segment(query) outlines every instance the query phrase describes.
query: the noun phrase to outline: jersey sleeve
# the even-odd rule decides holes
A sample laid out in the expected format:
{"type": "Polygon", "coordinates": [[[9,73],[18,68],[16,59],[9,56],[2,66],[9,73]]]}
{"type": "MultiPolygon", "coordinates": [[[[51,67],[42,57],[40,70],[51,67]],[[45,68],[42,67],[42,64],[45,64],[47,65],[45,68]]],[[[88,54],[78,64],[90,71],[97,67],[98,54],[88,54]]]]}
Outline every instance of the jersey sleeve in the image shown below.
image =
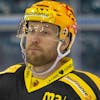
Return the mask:
{"type": "Polygon", "coordinates": [[[14,73],[23,65],[19,64],[15,64],[17,65],[13,65],[9,67],[3,71],[0,72],[0,76],[2,74],[10,73],[14,73]]]}
{"type": "Polygon", "coordinates": [[[17,64],[12,66],[11,66],[6,69],[5,70],[0,72],[0,100],[9,100],[7,98],[10,96],[14,86],[13,87],[14,83],[14,82],[16,79],[14,72],[15,74],[16,72],[22,65],[21,64],[17,64]]]}
{"type": "Polygon", "coordinates": [[[89,72],[84,72],[92,81],[93,79],[94,84],[95,83],[99,90],[100,92],[100,77],[97,76],[89,72]]]}

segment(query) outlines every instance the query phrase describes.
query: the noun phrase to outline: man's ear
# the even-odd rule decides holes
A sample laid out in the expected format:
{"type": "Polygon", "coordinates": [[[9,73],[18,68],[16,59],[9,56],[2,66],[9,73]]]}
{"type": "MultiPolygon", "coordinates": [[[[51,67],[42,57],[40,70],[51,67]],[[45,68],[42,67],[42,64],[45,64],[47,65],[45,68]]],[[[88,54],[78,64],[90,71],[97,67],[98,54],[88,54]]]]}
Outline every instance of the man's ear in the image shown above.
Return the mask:
{"type": "Polygon", "coordinates": [[[66,50],[68,47],[70,43],[70,37],[67,36],[63,42],[63,43],[60,49],[62,51],[60,52],[66,51],[66,50]]]}

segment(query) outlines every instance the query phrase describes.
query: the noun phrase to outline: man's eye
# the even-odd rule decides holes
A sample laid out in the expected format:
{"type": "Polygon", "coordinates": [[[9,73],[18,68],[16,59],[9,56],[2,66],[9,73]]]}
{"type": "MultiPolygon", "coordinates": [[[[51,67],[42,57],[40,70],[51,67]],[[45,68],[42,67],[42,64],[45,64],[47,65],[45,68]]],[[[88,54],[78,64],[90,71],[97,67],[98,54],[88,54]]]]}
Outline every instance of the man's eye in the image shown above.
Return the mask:
{"type": "Polygon", "coordinates": [[[50,34],[48,33],[50,32],[44,31],[42,32],[46,35],[50,34]]]}

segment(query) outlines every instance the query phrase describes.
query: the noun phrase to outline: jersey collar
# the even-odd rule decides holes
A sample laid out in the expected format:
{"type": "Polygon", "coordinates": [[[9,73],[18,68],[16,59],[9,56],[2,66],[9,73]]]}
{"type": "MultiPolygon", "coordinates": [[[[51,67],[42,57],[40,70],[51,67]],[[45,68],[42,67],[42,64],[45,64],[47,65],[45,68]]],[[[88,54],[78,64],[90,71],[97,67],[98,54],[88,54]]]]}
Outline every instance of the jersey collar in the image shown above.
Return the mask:
{"type": "Polygon", "coordinates": [[[45,86],[46,86],[59,79],[69,73],[74,69],[73,64],[73,62],[71,58],[68,58],[66,57],[61,60],[62,66],[54,72],[49,76],[47,78],[43,79],[37,78],[32,75],[31,66],[30,65],[26,66],[24,73],[24,77],[25,83],[27,90],[29,93],[37,90],[44,87],[45,86]]]}

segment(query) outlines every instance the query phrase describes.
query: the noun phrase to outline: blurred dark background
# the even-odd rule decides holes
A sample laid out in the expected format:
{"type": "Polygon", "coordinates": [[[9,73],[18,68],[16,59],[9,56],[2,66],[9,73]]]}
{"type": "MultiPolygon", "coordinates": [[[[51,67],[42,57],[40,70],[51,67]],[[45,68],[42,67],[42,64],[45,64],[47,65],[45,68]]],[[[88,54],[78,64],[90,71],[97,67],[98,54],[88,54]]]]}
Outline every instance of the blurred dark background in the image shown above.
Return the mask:
{"type": "MultiPolygon", "coordinates": [[[[71,52],[70,56],[74,59],[74,63],[77,69],[79,69],[89,71],[94,73],[95,74],[100,76],[100,36],[100,0],[55,0],[58,1],[65,2],[72,6],[75,12],[78,24],[78,33],[73,46],[71,52]]],[[[19,40],[16,38],[16,34],[18,29],[18,27],[20,20],[24,14],[25,8],[29,7],[29,6],[38,1],[41,1],[39,0],[0,0],[0,71],[3,70],[11,65],[21,62],[23,62],[23,61],[19,44],[19,40]]]]}

